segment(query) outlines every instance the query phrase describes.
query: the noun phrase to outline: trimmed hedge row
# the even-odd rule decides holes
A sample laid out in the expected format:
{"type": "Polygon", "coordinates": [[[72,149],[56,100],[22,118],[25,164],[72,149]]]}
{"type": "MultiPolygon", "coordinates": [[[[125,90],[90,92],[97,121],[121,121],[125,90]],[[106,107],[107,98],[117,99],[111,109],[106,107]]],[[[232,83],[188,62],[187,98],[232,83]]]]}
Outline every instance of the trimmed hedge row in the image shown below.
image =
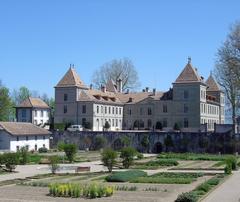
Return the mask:
{"type": "Polygon", "coordinates": [[[147,183],[164,184],[188,184],[192,183],[195,179],[196,178],[172,178],[164,177],[166,178],[162,177],[139,177],[130,181],[132,183],[147,183]]]}
{"type": "Polygon", "coordinates": [[[157,173],[151,176],[154,177],[159,177],[174,178],[195,178],[202,177],[203,175],[203,173],[182,173],[166,172],[159,172],[161,173],[157,173]]]}

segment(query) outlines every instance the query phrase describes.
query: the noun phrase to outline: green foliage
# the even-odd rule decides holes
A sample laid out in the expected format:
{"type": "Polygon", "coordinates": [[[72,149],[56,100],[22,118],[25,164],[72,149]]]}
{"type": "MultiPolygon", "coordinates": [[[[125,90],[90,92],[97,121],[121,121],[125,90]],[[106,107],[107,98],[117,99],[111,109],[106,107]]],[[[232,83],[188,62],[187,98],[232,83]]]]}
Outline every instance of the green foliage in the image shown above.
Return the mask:
{"type": "Polygon", "coordinates": [[[143,154],[138,152],[137,155],[137,159],[139,159],[139,160],[144,158],[143,154]]]}
{"type": "Polygon", "coordinates": [[[196,190],[198,190],[202,191],[207,192],[211,189],[211,185],[209,184],[207,183],[209,182],[206,182],[202,184],[197,187],[196,190]]]}
{"type": "Polygon", "coordinates": [[[108,130],[111,126],[110,125],[108,121],[106,121],[104,127],[104,129],[108,130]]]}
{"type": "Polygon", "coordinates": [[[13,109],[13,104],[10,97],[9,89],[5,87],[1,86],[0,87],[0,121],[9,121],[10,118],[13,112],[14,108],[13,109]]]}
{"type": "Polygon", "coordinates": [[[203,173],[187,173],[181,172],[177,173],[173,172],[159,172],[161,173],[157,173],[151,176],[153,177],[157,177],[172,178],[195,178],[202,177],[203,175],[203,173]]]}
{"type": "Polygon", "coordinates": [[[49,150],[45,147],[42,147],[38,149],[38,152],[41,153],[47,153],[48,151],[49,150]]]}
{"type": "Polygon", "coordinates": [[[168,136],[164,139],[164,144],[165,144],[167,151],[169,147],[173,147],[174,145],[172,138],[170,135],[166,135],[168,136]]]}
{"type": "Polygon", "coordinates": [[[3,161],[5,165],[7,170],[11,172],[14,170],[15,170],[16,166],[19,162],[19,157],[17,153],[4,153],[3,156],[3,161]]]}
{"type": "Polygon", "coordinates": [[[108,197],[112,195],[114,190],[115,189],[111,186],[109,186],[98,184],[91,184],[87,185],[75,184],[69,184],[71,183],[66,184],[62,184],[54,183],[56,184],[51,184],[49,187],[49,194],[50,196],[59,197],[68,197],[77,198],[81,197],[88,198],[95,198],[108,197]]]}
{"type": "Polygon", "coordinates": [[[135,186],[127,187],[129,186],[115,186],[115,190],[120,191],[137,191],[137,187],[135,186]]]}
{"type": "Polygon", "coordinates": [[[236,157],[232,155],[233,156],[228,156],[230,157],[226,158],[225,162],[227,162],[225,163],[231,165],[232,169],[233,170],[237,170],[237,157],[236,157]]]}
{"type": "Polygon", "coordinates": [[[142,147],[146,148],[145,149],[149,147],[149,140],[148,136],[145,135],[142,139],[141,142],[142,147]]]}
{"type": "Polygon", "coordinates": [[[224,169],[224,173],[228,175],[230,175],[232,172],[232,165],[228,163],[227,163],[224,169]]]}
{"type": "Polygon", "coordinates": [[[59,164],[58,166],[59,160],[58,156],[54,155],[56,156],[49,156],[49,164],[52,174],[55,174],[58,169],[59,169],[59,164]]]}
{"type": "Polygon", "coordinates": [[[112,172],[112,169],[115,164],[116,164],[117,152],[116,152],[110,148],[106,148],[106,150],[105,148],[101,154],[102,157],[101,160],[103,162],[104,166],[106,166],[108,168],[109,172],[112,172]]]}
{"type": "Polygon", "coordinates": [[[18,150],[19,160],[20,164],[24,165],[28,163],[29,161],[29,155],[27,147],[21,147],[19,151],[18,150]]]}
{"type": "Polygon", "coordinates": [[[139,177],[134,179],[129,182],[134,183],[148,183],[165,184],[189,184],[191,183],[196,179],[192,178],[171,178],[157,177],[153,177],[149,176],[151,177],[139,177]]]}
{"type": "Polygon", "coordinates": [[[70,163],[73,162],[75,154],[76,154],[77,150],[77,146],[74,144],[65,144],[63,148],[64,151],[67,158],[70,163]]]}
{"type": "Polygon", "coordinates": [[[120,158],[122,158],[122,163],[124,168],[129,168],[130,166],[131,165],[132,165],[134,157],[135,156],[137,155],[137,151],[134,148],[130,147],[126,147],[122,149],[120,154],[120,158]]]}
{"type": "Polygon", "coordinates": [[[63,141],[59,141],[61,142],[58,142],[57,147],[58,151],[64,151],[64,149],[65,143],[63,141]]]}
{"type": "Polygon", "coordinates": [[[176,202],[197,202],[198,200],[198,199],[197,195],[191,192],[185,192],[187,193],[183,193],[179,195],[175,201],[176,202]]]}
{"type": "Polygon", "coordinates": [[[135,163],[135,166],[134,164],[133,168],[138,169],[157,169],[161,166],[177,166],[178,164],[178,162],[176,160],[172,159],[161,159],[157,160],[154,160],[146,162],[141,162],[135,163]]]}
{"type": "Polygon", "coordinates": [[[124,147],[128,147],[130,144],[131,143],[131,139],[127,136],[122,136],[121,139],[121,141],[124,147]]]}
{"type": "Polygon", "coordinates": [[[131,170],[127,171],[117,172],[110,175],[105,178],[107,180],[105,181],[112,182],[127,182],[134,179],[138,177],[142,177],[147,176],[147,173],[143,171],[137,170],[131,170]]]}
{"type": "Polygon", "coordinates": [[[64,123],[54,123],[54,128],[55,130],[64,131],[66,126],[66,124],[64,123]]]}
{"type": "Polygon", "coordinates": [[[233,155],[222,155],[206,154],[188,153],[174,153],[168,152],[170,153],[162,153],[158,155],[158,158],[163,159],[169,159],[186,160],[197,160],[214,161],[221,161],[225,160],[233,155]]]}
{"type": "Polygon", "coordinates": [[[180,130],[180,127],[178,123],[175,123],[173,129],[176,130],[180,130]]]}
{"type": "Polygon", "coordinates": [[[93,144],[93,148],[94,150],[98,150],[104,148],[106,146],[107,142],[106,138],[102,136],[98,135],[94,138],[93,144]]]}
{"type": "Polygon", "coordinates": [[[87,121],[83,123],[83,127],[86,129],[91,129],[92,127],[91,123],[87,121]]]}

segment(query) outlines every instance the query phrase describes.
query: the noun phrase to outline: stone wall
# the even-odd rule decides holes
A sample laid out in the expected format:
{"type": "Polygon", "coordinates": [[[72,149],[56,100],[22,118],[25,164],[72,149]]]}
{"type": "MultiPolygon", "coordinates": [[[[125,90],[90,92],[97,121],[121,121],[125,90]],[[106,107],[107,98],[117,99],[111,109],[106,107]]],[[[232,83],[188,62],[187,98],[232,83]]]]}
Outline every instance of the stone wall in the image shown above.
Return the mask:
{"type": "Polygon", "coordinates": [[[62,141],[66,143],[72,143],[77,144],[80,150],[84,150],[88,148],[93,150],[94,146],[96,137],[101,136],[107,140],[107,144],[105,146],[111,147],[115,149],[121,149],[123,146],[123,141],[124,137],[128,137],[131,146],[142,152],[149,152],[158,153],[167,151],[168,152],[193,152],[202,153],[206,152],[211,153],[231,153],[240,152],[240,146],[239,135],[232,135],[231,131],[223,133],[209,133],[203,132],[199,133],[193,132],[160,132],[138,131],[120,131],[122,132],[115,131],[103,132],[91,131],[71,132],[67,131],[61,132],[57,131],[53,131],[52,147],[57,147],[58,142],[62,141]],[[147,146],[143,143],[150,143],[147,146]]]}

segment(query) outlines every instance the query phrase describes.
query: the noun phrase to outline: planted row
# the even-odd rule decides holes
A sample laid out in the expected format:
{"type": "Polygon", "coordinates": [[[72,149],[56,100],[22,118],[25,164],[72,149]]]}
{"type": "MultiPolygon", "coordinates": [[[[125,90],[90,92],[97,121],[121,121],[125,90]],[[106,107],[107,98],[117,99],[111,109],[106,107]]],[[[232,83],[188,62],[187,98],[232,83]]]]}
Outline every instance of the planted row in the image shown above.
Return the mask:
{"type": "Polygon", "coordinates": [[[68,184],[64,184],[54,183],[56,184],[51,184],[49,187],[49,195],[55,197],[68,197],[77,198],[81,197],[90,198],[95,198],[108,197],[112,195],[113,195],[114,188],[111,186],[107,186],[100,184],[92,184],[86,185],[74,184],[66,183],[68,184]]]}
{"type": "Polygon", "coordinates": [[[130,170],[128,171],[116,172],[106,177],[105,180],[109,182],[127,182],[139,177],[142,177],[147,176],[147,173],[143,171],[137,170],[130,170]]]}

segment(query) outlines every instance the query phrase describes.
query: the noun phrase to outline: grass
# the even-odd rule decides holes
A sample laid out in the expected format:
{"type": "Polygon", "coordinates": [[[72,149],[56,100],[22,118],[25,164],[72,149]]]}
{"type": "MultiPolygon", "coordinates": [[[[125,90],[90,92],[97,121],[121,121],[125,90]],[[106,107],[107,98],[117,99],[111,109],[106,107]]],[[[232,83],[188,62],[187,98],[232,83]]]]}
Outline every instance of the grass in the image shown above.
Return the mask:
{"type": "Polygon", "coordinates": [[[169,172],[170,173],[166,172],[159,172],[161,173],[157,173],[151,176],[152,177],[157,177],[172,178],[195,178],[202,177],[203,175],[203,173],[183,173],[179,172],[181,173],[169,172]]]}
{"type": "Polygon", "coordinates": [[[208,153],[204,154],[188,153],[162,153],[158,155],[159,160],[160,159],[168,159],[185,160],[197,160],[214,161],[225,161],[227,158],[232,157],[234,156],[232,155],[223,155],[207,154],[208,153]]]}
{"type": "Polygon", "coordinates": [[[117,172],[110,175],[105,178],[107,182],[127,182],[139,177],[147,176],[147,173],[143,171],[137,170],[131,170],[127,171],[117,172]]]}

